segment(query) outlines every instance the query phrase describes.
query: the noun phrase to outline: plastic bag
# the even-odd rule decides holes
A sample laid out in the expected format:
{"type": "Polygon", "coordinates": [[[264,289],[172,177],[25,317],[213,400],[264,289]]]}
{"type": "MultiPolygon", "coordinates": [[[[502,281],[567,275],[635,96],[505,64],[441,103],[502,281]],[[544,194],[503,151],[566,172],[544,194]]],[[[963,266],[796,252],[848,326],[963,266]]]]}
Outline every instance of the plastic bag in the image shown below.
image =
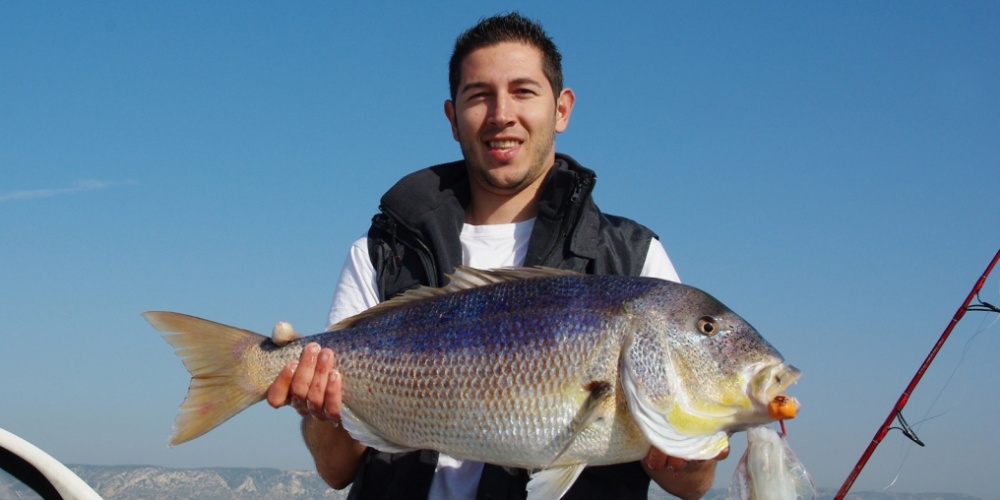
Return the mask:
{"type": "Polygon", "coordinates": [[[770,427],[753,427],[747,431],[748,447],[738,464],[734,473],[730,488],[730,498],[738,500],[781,500],[812,499],[816,498],[816,492],[811,478],[804,466],[795,456],[784,437],[770,427]]]}

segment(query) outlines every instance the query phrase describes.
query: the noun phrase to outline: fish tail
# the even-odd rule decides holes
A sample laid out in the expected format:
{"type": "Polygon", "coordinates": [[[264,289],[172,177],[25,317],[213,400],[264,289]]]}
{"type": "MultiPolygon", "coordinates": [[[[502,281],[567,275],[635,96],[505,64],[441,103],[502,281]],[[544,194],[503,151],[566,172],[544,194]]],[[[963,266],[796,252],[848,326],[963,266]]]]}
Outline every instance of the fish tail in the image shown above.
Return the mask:
{"type": "Polygon", "coordinates": [[[151,311],[141,314],[155,328],[166,333],[163,338],[172,345],[192,377],[188,392],[178,411],[169,445],[173,446],[199,437],[248,407],[265,398],[267,387],[277,374],[261,374],[253,360],[262,352],[261,345],[270,338],[255,333],[179,313],[151,311]]]}

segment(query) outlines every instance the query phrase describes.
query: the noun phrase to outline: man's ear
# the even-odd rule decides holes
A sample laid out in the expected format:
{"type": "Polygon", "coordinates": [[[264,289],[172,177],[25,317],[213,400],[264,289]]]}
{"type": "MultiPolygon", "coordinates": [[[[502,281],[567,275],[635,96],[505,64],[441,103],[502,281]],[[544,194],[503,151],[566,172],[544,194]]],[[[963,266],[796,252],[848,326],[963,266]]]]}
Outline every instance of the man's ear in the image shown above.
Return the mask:
{"type": "Polygon", "coordinates": [[[444,111],[446,116],[450,123],[453,135],[454,141],[459,141],[459,137],[457,123],[456,114],[453,100],[446,100],[444,103],[444,111]]]}
{"type": "Polygon", "coordinates": [[[563,132],[568,126],[573,107],[575,103],[575,94],[570,88],[564,88],[556,101],[556,122],[555,131],[559,133],[563,132]]]}

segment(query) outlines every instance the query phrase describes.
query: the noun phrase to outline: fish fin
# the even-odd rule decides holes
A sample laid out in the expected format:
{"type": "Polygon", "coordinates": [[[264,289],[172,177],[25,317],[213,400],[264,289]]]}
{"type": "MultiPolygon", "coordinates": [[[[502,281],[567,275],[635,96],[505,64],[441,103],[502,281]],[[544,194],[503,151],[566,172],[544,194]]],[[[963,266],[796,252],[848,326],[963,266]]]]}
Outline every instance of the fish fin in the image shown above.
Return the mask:
{"type": "Polygon", "coordinates": [[[457,266],[454,273],[445,275],[449,280],[449,284],[444,288],[457,287],[454,291],[477,287],[497,283],[526,279],[563,276],[578,276],[582,274],[576,271],[541,266],[527,267],[507,267],[488,270],[483,270],[462,266],[457,266]]]}
{"type": "Polygon", "coordinates": [[[169,443],[173,446],[199,437],[248,407],[264,399],[267,387],[249,380],[242,366],[247,354],[270,339],[262,335],[179,313],[151,311],[141,314],[156,329],[168,333],[162,337],[174,347],[192,377],[187,395],[180,407],[169,443]]]}
{"type": "Polygon", "coordinates": [[[543,267],[511,267],[489,270],[483,270],[462,266],[457,266],[454,273],[445,275],[449,281],[447,285],[440,287],[423,286],[409,290],[389,300],[385,301],[354,316],[345,319],[331,326],[327,331],[334,331],[352,327],[362,320],[369,317],[414,301],[449,294],[493,284],[532,278],[579,275],[582,274],[575,271],[543,267]]]}
{"type": "Polygon", "coordinates": [[[527,500],[556,500],[562,497],[568,491],[587,465],[586,463],[543,469],[532,473],[526,488],[527,492],[527,500]]]}
{"type": "Polygon", "coordinates": [[[569,427],[570,435],[565,444],[551,461],[549,465],[555,462],[566,452],[577,437],[600,416],[598,410],[603,402],[607,400],[613,393],[613,384],[606,381],[593,381],[587,386],[589,394],[577,415],[571,423],[569,427]]]}
{"type": "Polygon", "coordinates": [[[639,385],[635,379],[635,370],[629,369],[627,358],[624,365],[620,370],[623,389],[628,406],[643,434],[654,447],[672,456],[689,460],[702,460],[714,458],[728,446],[728,434],[722,431],[700,436],[691,436],[680,433],[668,420],[664,412],[655,406],[639,389],[639,385]]]}
{"type": "Polygon", "coordinates": [[[379,436],[375,432],[370,426],[352,412],[348,406],[345,405],[341,407],[341,421],[345,429],[350,434],[352,438],[366,446],[374,448],[384,452],[395,453],[414,451],[414,448],[404,447],[394,443],[390,442],[379,436]]]}

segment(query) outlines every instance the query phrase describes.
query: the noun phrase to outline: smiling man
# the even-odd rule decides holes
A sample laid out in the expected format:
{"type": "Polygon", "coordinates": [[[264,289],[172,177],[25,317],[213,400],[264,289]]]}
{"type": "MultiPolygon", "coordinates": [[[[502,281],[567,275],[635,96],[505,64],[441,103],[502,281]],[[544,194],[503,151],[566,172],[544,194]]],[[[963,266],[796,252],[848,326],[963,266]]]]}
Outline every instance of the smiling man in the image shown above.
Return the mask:
{"type": "MultiPolygon", "coordinates": [[[[460,144],[463,160],[419,170],[401,179],[384,195],[367,235],[353,244],[339,278],[329,316],[330,325],[418,285],[444,285],[445,275],[460,265],[485,269],[512,266],[549,266],[593,274],[643,275],[678,281],[677,275],[662,245],[650,230],[632,220],[600,212],[591,195],[597,176],[568,156],[555,153],[555,137],[567,128],[575,101],[573,91],[563,87],[560,53],[540,25],[515,13],[486,18],[458,37],[449,67],[451,95],[443,106],[455,140],[460,144]]],[[[524,499],[528,471],[455,459],[429,450],[394,454],[368,449],[353,440],[339,424],[343,386],[336,365],[336,353],[310,343],[299,360],[289,363],[268,391],[268,402],[275,407],[291,405],[303,416],[303,435],[321,476],[335,489],[353,485],[350,498],[524,499]]],[[[650,477],[669,492],[684,498],[699,498],[712,484],[716,461],[687,462],[651,449],[641,462],[586,468],[564,498],[646,498],[650,477]]]]}
{"type": "Polygon", "coordinates": [[[517,222],[534,217],[537,207],[536,200],[545,176],[555,163],[555,135],[566,129],[575,100],[572,90],[553,86],[543,71],[543,55],[540,49],[524,41],[514,40],[480,48],[468,54],[460,63],[459,78],[451,99],[445,102],[445,112],[451,124],[453,136],[460,144],[469,174],[472,193],[472,204],[467,208],[466,222],[473,224],[489,224],[497,222],[517,222]]]}

